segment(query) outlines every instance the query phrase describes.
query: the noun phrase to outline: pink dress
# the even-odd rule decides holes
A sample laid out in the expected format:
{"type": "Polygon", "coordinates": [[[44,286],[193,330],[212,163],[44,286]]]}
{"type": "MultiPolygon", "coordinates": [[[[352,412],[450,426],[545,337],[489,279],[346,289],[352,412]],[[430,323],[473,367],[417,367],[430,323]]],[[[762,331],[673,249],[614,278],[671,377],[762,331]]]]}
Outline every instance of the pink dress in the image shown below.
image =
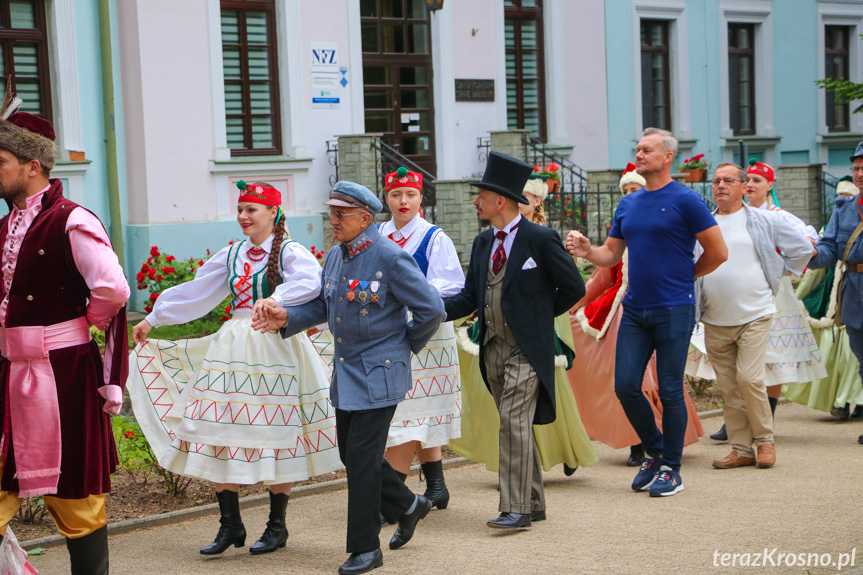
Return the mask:
{"type": "MultiPolygon", "coordinates": [[[[590,301],[589,305],[571,310],[570,316],[576,353],[572,368],[568,372],[570,383],[578,405],[582,421],[590,437],[617,449],[639,444],[640,439],[629,422],[614,391],[615,354],[617,334],[623,310],[620,304],[627,288],[627,253],[620,262],[612,268],[597,268],[586,284],[586,295],[583,301],[590,301]]],[[[658,392],[655,356],[649,361],[641,388],[653,408],[656,425],[662,430],[662,407],[658,392]]],[[[688,416],[684,445],[689,445],[698,441],[704,433],[702,426],[688,393],[684,393],[688,416]]]]}

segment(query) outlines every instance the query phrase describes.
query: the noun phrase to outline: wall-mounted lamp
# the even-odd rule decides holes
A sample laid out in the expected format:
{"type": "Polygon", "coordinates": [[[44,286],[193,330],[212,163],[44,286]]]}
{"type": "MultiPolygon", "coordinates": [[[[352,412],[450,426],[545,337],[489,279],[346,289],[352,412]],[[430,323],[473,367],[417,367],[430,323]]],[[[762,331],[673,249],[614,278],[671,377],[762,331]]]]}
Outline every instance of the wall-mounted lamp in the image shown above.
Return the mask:
{"type": "Polygon", "coordinates": [[[440,10],[443,8],[443,0],[426,0],[426,8],[427,12],[432,12],[440,10]]]}

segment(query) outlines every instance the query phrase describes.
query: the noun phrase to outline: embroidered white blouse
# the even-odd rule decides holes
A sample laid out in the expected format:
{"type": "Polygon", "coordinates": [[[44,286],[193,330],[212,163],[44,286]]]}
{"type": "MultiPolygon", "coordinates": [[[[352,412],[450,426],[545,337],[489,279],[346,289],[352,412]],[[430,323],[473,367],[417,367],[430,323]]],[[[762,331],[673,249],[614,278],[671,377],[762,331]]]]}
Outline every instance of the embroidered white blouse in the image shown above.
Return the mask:
{"type": "MultiPolygon", "coordinates": [[[[249,239],[241,246],[234,263],[233,270],[229,269],[228,258],[232,246],[227,246],[215,254],[199,268],[193,280],[170,288],[160,295],[146,319],[153,327],[185,323],[204,316],[232,292],[229,282],[232,277],[244,276],[246,263],[250,266],[250,272],[254,274],[266,267],[273,242],[272,233],[259,247],[267,253],[258,261],[253,260],[248,253],[255,246],[249,239]]],[[[271,295],[280,306],[304,304],[317,297],[321,290],[321,265],[308,249],[296,242],[288,242],[287,237],[283,243],[281,266],[282,282],[271,295]]],[[[232,309],[236,311],[238,301],[236,297],[231,301],[232,309]]]]}
{"type": "MultiPolygon", "coordinates": [[[[438,292],[441,297],[450,297],[460,292],[465,283],[465,279],[459,258],[452,240],[442,230],[433,237],[427,250],[428,268],[426,275],[428,281],[438,292]]],[[[379,231],[385,237],[392,235],[391,240],[400,240],[407,238],[402,248],[412,255],[416,252],[428,231],[433,225],[418,214],[399,231],[392,220],[386,222],[381,225],[379,231]]]]}

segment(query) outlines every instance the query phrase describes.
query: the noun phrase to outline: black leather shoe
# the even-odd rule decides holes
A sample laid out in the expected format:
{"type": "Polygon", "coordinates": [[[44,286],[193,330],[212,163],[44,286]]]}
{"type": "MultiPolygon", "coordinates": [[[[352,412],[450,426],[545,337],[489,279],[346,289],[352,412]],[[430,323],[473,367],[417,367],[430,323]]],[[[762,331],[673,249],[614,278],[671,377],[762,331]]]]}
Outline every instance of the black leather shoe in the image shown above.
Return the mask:
{"type": "Polygon", "coordinates": [[[633,467],[640,466],[643,460],[644,454],[644,450],[642,444],[638,444],[630,447],[630,454],[626,462],[626,466],[633,467]]]}
{"type": "Polygon", "coordinates": [[[857,405],[853,411],[850,416],[852,418],[859,418],[863,417],[863,406],[857,405]]]}
{"type": "Polygon", "coordinates": [[[863,444],[863,434],[861,434],[858,438],[858,443],[863,444]]]}
{"type": "Polygon", "coordinates": [[[508,529],[523,529],[531,527],[531,514],[502,513],[499,517],[493,520],[486,522],[488,526],[493,528],[508,529]]]}
{"type": "Polygon", "coordinates": [[[289,535],[285,519],[286,513],[286,509],[290,496],[285,494],[277,494],[269,491],[270,503],[270,512],[265,531],[259,540],[251,546],[249,550],[251,554],[261,554],[273,552],[280,548],[284,548],[289,535]]]}
{"type": "Polygon", "coordinates": [[[398,526],[395,533],[389,543],[390,549],[394,550],[400,548],[410,541],[414,533],[415,528],[418,522],[426,516],[432,507],[432,502],[422,495],[417,495],[416,508],[412,513],[405,514],[399,519],[398,526]]]}
{"type": "Polygon", "coordinates": [[[575,473],[578,468],[578,466],[574,467],[574,468],[569,466],[565,463],[564,462],[563,467],[563,468],[565,476],[571,476],[575,473]]]}
{"type": "Polygon", "coordinates": [[[723,424],[722,428],[718,431],[710,435],[710,439],[717,441],[727,441],[728,439],[726,428],[725,424],[723,424]]]}
{"type": "Polygon", "coordinates": [[[373,551],[361,553],[352,553],[346,562],[337,570],[340,575],[353,575],[365,573],[382,566],[383,564],[383,557],[380,548],[373,551]]]}
{"type": "Polygon", "coordinates": [[[531,511],[530,518],[531,522],[537,522],[546,520],[546,511],[544,510],[531,511]]]}
{"type": "Polygon", "coordinates": [[[850,417],[850,404],[846,403],[843,407],[834,407],[830,412],[832,416],[837,417],[843,420],[847,421],[850,417]]]}

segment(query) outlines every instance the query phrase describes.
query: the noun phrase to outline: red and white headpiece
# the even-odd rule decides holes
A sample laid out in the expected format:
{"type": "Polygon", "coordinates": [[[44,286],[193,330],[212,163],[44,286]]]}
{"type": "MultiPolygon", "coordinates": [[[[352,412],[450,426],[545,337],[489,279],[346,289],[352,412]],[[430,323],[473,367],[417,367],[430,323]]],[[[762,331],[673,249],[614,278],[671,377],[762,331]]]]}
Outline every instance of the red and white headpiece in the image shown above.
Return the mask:
{"type": "Polygon", "coordinates": [[[636,167],[634,163],[631,162],[627,164],[619,183],[619,187],[622,193],[625,185],[631,183],[636,183],[642,186],[646,186],[646,179],[635,171],[636,167]]]}
{"type": "Polygon", "coordinates": [[[389,173],[385,177],[385,191],[388,192],[393,189],[406,187],[415,189],[422,192],[422,174],[410,171],[403,167],[399,167],[396,172],[389,173]]]}
{"type": "Polygon", "coordinates": [[[281,194],[279,190],[265,184],[258,183],[248,184],[243,180],[237,180],[236,185],[242,192],[237,202],[247,202],[260,204],[268,206],[281,206],[281,194]]]}
{"type": "Polygon", "coordinates": [[[755,174],[763,177],[771,183],[775,181],[775,177],[774,170],[768,164],[758,161],[754,158],[750,158],[749,162],[749,166],[746,173],[749,174],[755,174]]]}

